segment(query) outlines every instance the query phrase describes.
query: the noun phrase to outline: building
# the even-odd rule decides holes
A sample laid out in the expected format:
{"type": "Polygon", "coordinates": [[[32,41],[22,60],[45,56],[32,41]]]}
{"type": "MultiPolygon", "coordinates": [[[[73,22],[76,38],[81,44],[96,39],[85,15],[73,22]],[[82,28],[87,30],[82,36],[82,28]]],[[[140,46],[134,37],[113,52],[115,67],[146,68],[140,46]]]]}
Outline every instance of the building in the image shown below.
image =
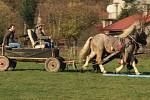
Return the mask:
{"type": "Polygon", "coordinates": [[[134,14],[134,15],[127,17],[112,24],[105,27],[104,26],[104,30],[111,31],[119,32],[124,30],[125,29],[126,29],[134,23],[135,21],[140,20],[144,22],[149,23],[150,21],[150,13],[148,16],[144,17],[142,17],[142,14],[134,14]]]}
{"type": "Polygon", "coordinates": [[[125,5],[125,1],[121,0],[113,0],[113,3],[107,6],[108,18],[109,19],[117,19],[120,14],[121,14],[122,10],[123,9],[125,5]]]}

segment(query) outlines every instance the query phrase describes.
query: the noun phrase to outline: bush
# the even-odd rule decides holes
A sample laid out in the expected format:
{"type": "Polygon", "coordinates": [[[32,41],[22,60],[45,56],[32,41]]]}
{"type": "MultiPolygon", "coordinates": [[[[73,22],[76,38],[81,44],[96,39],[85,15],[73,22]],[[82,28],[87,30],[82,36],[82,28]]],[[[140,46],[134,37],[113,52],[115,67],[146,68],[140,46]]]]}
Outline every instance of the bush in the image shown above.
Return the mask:
{"type": "Polygon", "coordinates": [[[118,16],[118,20],[125,18],[134,14],[143,12],[143,8],[142,10],[141,6],[137,6],[139,5],[138,1],[137,3],[136,0],[125,0],[126,2],[125,7],[123,8],[121,13],[119,17],[118,16]],[[130,6],[129,7],[129,5],[130,5],[130,6]]]}
{"type": "Polygon", "coordinates": [[[13,17],[13,14],[7,5],[5,5],[1,0],[0,3],[0,43],[1,45],[4,34],[6,31],[6,29],[12,21],[13,17]]]}
{"type": "Polygon", "coordinates": [[[99,12],[96,11],[96,8],[94,11],[93,8],[91,8],[85,5],[76,5],[71,7],[67,6],[66,7],[61,9],[57,8],[56,9],[54,13],[53,11],[49,13],[48,22],[50,23],[51,27],[48,27],[52,29],[50,30],[53,30],[53,34],[51,35],[54,35],[59,38],[59,37],[67,39],[72,42],[77,42],[77,41],[81,35],[81,33],[89,28],[99,21],[99,12]]]}
{"type": "Polygon", "coordinates": [[[20,12],[21,15],[26,24],[27,24],[28,28],[33,28],[34,24],[35,13],[36,11],[37,4],[36,0],[22,0],[22,2],[20,12]]]}

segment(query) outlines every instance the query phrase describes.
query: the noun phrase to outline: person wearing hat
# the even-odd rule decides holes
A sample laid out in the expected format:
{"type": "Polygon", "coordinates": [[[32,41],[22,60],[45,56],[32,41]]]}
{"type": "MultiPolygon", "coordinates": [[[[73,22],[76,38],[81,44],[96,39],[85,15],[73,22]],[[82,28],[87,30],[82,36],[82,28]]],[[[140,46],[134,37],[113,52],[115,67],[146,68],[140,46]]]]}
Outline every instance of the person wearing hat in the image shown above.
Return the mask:
{"type": "Polygon", "coordinates": [[[49,48],[53,47],[51,44],[51,39],[52,41],[51,36],[47,36],[45,33],[43,28],[44,24],[37,24],[35,28],[36,28],[35,31],[35,32],[37,36],[37,40],[38,40],[40,44],[45,45],[45,48],[49,48]]]}

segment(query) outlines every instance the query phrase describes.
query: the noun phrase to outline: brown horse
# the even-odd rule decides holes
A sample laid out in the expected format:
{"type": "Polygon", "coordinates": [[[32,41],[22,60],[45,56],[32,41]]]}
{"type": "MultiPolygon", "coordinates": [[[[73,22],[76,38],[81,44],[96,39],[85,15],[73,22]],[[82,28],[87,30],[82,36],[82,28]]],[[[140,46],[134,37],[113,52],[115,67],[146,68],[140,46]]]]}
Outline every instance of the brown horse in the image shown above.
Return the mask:
{"type": "Polygon", "coordinates": [[[121,62],[121,66],[115,69],[117,74],[125,65],[130,66],[132,66],[134,70],[136,75],[140,74],[140,73],[136,67],[136,61],[137,61],[133,53],[135,49],[136,46],[142,44],[142,45],[146,45],[146,34],[142,31],[137,31],[137,29],[141,29],[141,25],[139,21],[136,22],[132,24],[128,29],[124,30],[123,34],[120,35],[116,37],[104,34],[105,33],[98,34],[93,37],[89,37],[84,46],[81,50],[80,53],[80,58],[81,60],[86,59],[85,63],[82,67],[82,69],[86,69],[89,62],[92,58],[96,56],[96,61],[99,66],[102,73],[106,73],[106,71],[103,66],[103,58],[105,53],[107,53],[111,54],[116,51],[120,51],[121,55],[122,55],[121,62]]]}

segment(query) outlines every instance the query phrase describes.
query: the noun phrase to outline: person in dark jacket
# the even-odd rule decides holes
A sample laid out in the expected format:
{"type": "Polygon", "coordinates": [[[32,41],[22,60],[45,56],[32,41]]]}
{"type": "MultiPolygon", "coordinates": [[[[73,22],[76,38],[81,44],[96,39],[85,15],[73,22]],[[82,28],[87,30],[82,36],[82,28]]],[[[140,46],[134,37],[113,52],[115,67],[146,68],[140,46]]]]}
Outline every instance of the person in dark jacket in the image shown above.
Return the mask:
{"type": "Polygon", "coordinates": [[[5,35],[4,34],[3,43],[2,45],[4,46],[5,45],[12,48],[20,48],[20,44],[16,42],[14,37],[15,35],[15,25],[12,24],[12,26],[11,24],[7,31],[5,35]]]}

